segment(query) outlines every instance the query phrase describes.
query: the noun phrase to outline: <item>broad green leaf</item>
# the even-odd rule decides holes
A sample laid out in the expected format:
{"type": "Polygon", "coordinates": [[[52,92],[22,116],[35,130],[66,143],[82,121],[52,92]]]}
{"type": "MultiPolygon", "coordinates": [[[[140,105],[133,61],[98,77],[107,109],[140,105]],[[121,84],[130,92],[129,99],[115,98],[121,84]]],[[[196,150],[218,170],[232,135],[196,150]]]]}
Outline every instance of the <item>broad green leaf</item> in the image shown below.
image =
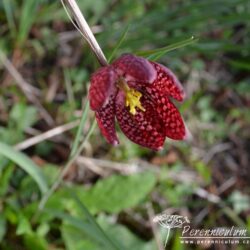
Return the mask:
{"type": "Polygon", "coordinates": [[[99,246],[101,245],[96,244],[95,241],[91,240],[86,237],[83,236],[82,232],[73,226],[66,223],[63,223],[62,227],[61,228],[62,237],[63,239],[67,250],[83,250],[81,249],[88,250],[100,250],[104,248],[99,246]]]}
{"type": "Polygon", "coordinates": [[[42,193],[46,193],[48,189],[47,182],[42,172],[38,166],[24,154],[20,152],[19,152],[10,146],[6,144],[0,142],[0,155],[4,156],[18,165],[32,177],[37,183],[42,193]]]}
{"type": "Polygon", "coordinates": [[[108,236],[114,241],[120,243],[124,249],[128,250],[132,249],[141,250],[156,250],[158,249],[154,240],[155,239],[153,239],[149,241],[144,241],[130,231],[129,229],[124,226],[117,223],[116,224],[111,222],[108,217],[102,214],[98,216],[97,221],[105,231],[108,236]]]}
{"type": "MultiPolygon", "coordinates": [[[[147,195],[151,192],[154,187],[156,183],[156,179],[155,175],[151,172],[145,172],[127,176],[113,175],[105,179],[100,180],[92,187],[88,188],[81,186],[73,186],[72,190],[86,206],[92,214],[105,211],[106,212],[114,213],[118,213],[125,209],[135,207],[146,199],[147,195]]],[[[62,206],[73,214],[82,215],[82,211],[72,200],[68,193],[66,188],[62,188],[52,196],[45,207],[49,208],[54,209],[59,206],[62,206]]]]}
{"type": "Polygon", "coordinates": [[[108,239],[101,234],[100,233],[93,224],[82,220],[82,218],[72,216],[62,212],[57,211],[59,210],[44,209],[44,213],[45,212],[55,217],[59,218],[63,220],[63,222],[76,228],[80,231],[83,237],[88,237],[95,242],[100,245],[105,247],[107,247],[103,249],[116,250],[119,248],[116,248],[113,244],[112,245],[108,239]]]}
{"type": "Polygon", "coordinates": [[[99,238],[102,239],[105,244],[106,245],[110,247],[108,248],[115,249],[122,249],[121,247],[117,247],[113,242],[106,234],[103,230],[98,224],[95,220],[95,219],[90,213],[83,203],[82,203],[74,192],[70,192],[72,197],[76,203],[79,207],[89,224],[90,224],[95,231],[99,238]]]}
{"type": "Polygon", "coordinates": [[[23,103],[17,103],[12,109],[10,113],[10,119],[9,124],[13,126],[12,122],[16,123],[13,125],[19,130],[24,131],[26,128],[31,126],[36,122],[37,118],[37,112],[36,108],[32,106],[28,106],[23,103]]]}
{"type": "Polygon", "coordinates": [[[50,249],[48,244],[45,238],[39,236],[39,235],[32,233],[34,234],[30,234],[24,235],[24,243],[26,248],[24,249],[31,250],[46,250],[50,249]]]}
{"type": "Polygon", "coordinates": [[[248,195],[244,194],[239,191],[236,190],[230,195],[229,200],[232,204],[235,212],[238,214],[242,212],[242,211],[246,211],[250,209],[250,199],[248,195]]]}
{"type": "MultiPolygon", "coordinates": [[[[132,233],[129,229],[124,226],[113,223],[110,222],[108,217],[100,215],[97,220],[105,232],[113,241],[118,243],[121,245],[119,249],[124,249],[128,250],[132,249],[141,250],[156,250],[157,248],[154,240],[148,241],[144,241],[132,233]]],[[[96,244],[96,242],[87,237],[83,237],[83,236],[79,230],[73,226],[64,223],[61,229],[62,233],[66,246],[67,250],[100,250],[105,248],[100,248],[100,245],[96,244]]]]}
{"type": "Polygon", "coordinates": [[[28,219],[22,215],[20,215],[16,231],[16,235],[29,234],[33,233],[32,232],[31,226],[30,223],[28,219]]]}
{"type": "MultiPolygon", "coordinates": [[[[99,180],[95,185],[90,188],[76,186],[72,188],[72,192],[75,192],[79,198],[92,213],[97,213],[101,211],[104,211],[112,213],[118,213],[123,210],[129,208],[135,207],[144,200],[151,191],[155,185],[156,181],[155,175],[151,172],[145,172],[127,176],[113,175],[105,179],[99,180]]],[[[76,204],[72,200],[68,194],[66,189],[63,188],[53,195],[49,201],[47,207],[53,208],[55,203],[56,204],[60,203],[67,209],[77,214],[82,214],[82,212],[76,204]]]]}
{"type": "Polygon", "coordinates": [[[137,205],[144,200],[151,191],[156,183],[156,179],[154,174],[150,172],[146,172],[128,176],[112,175],[111,177],[98,181],[96,185],[90,189],[82,193],[82,195],[80,191],[78,194],[81,199],[91,211],[95,211],[96,212],[101,211],[105,211],[113,213],[115,212],[117,213],[127,208],[133,207],[137,205]]]}

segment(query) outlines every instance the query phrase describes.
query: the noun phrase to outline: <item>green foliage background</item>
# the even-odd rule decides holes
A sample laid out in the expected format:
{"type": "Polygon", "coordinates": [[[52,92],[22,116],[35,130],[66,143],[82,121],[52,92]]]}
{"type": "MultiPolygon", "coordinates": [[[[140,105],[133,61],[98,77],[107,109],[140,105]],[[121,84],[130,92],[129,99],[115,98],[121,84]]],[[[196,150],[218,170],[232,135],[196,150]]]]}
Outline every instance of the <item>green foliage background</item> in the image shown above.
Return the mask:
{"type": "MultiPolygon", "coordinates": [[[[88,134],[94,119],[94,113],[88,111],[87,95],[90,75],[100,66],[88,46],[71,24],[59,1],[41,0],[1,0],[0,5],[0,249],[6,250],[25,249],[30,250],[65,249],[69,250],[126,249],[146,250],[151,249],[160,249],[156,242],[156,234],[164,244],[165,230],[149,222],[153,214],[164,212],[187,216],[194,228],[206,228],[240,226],[250,230],[250,209],[249,190],[250,166],[249,162],[250,82],[250,2],[246,0],[105,0],[78,0],[79,4],[106,56],[115,58],[127,52],[144,56],[163,63],[174,71],[186,89],[187,101],[178,105],[193,136],[193,142],[175,142],[168,139],[162,152],[154,152],[135,145],[119,132],[120,146],[115,148],[106,143],[97,128],[88,134]],[[82,156],[73,164],[60,187],[53,193],[42,210],[38,210],[39,203],[58,176],[58,172],[75,153],[84,140],[82,156]],[[28,147],[20,148],[21,142],[59,126],[80,120],[80,130],[76,126],[57,136],[28,147]],[[29,85],[32,95],[21,88],[6,67],[6,57],[29,85]],[[157,233],[151,229],[155,226],[157,233]],[[35,101],[29,95],[35,96],[35,101]]],[[[167,249],[201,249],[205,246],[179,244],[180,229],[171,232],[167,249]]],[[[230,246],[226,249],[247,249],[247,245],[230,246]]],[[[212,245],[206,249],[214,249],[212,245]]]]}

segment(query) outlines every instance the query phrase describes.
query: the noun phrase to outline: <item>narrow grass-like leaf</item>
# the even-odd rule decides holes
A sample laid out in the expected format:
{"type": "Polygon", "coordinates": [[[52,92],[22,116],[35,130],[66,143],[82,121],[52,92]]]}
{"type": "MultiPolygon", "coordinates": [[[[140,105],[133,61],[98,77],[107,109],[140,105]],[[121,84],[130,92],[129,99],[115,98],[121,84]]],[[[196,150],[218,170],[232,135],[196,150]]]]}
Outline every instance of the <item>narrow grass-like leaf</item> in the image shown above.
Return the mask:
{"type": "Polygon", "coordinates": [[[70,191],[69,191],[72,198],[74,199],[76,203],[79,207],[83,213],[89,223],[101,240],[102,239],[104,243],[105,241],[105,245],[109,246],[109,249],[121,249],[121,247],[117,247],[113,241],[109,238],[103,230],[97,223],[95,220],[95,219],[90,213],[83,203],[80,200],[74,192],[70,191]]]}
{"type": "Polygon", "coordinates": [[[18,46],[22,46],[22,45],[25,41],[32,26],[37,14],[37,8],[39,1],[37,0],[29,0],[27,1],[23,1],[22,7],[21,10],[21,14],[19,22],[19,27],[17,39],[18,46]]]}
{"type": "Polygon", "coordinates": [[[141,56],[147,57],[149,59],[155,61],[153,60],[158,60],[159,58],[163,56],[167,53],[173,50],[184,47],[193,43],[197,42],[198,40],[198,38],[191,37],[191,38],[184,40],[180,42],[175,43],[165,47],[152,50],[142,51],[137,52],[134,54],[141,56]]]}
{"type": "Polygon", "coordinates": [[[14,162],[18,165],[25,171],[35,180],[43,194],[47,192],[48,190],[47,182],[43,174],[37,165],[24,154],[20,152],[17,151],[10,146],[6,144],[0,142],[0,155],[2,155],[10,160],[14,162]]]}
{"type": "Polygon", "coordinates": [[[96,232],[90,224],[86,222],[81,220],[80,218],[74,217],[70,215],[63,212],[58,211],[60,210],[48,209],[44,209],[44,212],[48,213],[48,214],[61,219],[71,225],[78,229],[95,240],[96,240],[100,243],[101,243],[100,239],[97,235],[96,232]]]}
{"type": "Polygon", "coordinates": [[[77,150],[74,155],[72,155],[67,163],[60,174],[59,175],[50,189],[46,192],[44,196],[41,200],[39,204],[39,208],[41,211],[44,207],[46,203],[49,198],[54,192],[57,189],[66,173],[67,173],[71,166],[82,151],[85,145],[89,138],[92,134],[97,124],[96,120],[94,120],[88,132],[80,146],[77,149],[77,150]]]}
{"type": "Polygon", "coordinates": [[[249,61],[238,59],[240,60],[229,60],[229,64],[236,68],[243,70],[249,71],[250,69],[250,65],[249,61]]]}
{"type": "Polygon", "coordinates": [[[127,25],[127,26],[121,36],[115,47],[112,52],[108,59],[109,64],[110,63],[115,55],[118,49],[119,49],[123,42],[126,36],[129,29],[130,25],[127,25]]]}
{"type": "MultiPolygon", "coordinates": [[[[53,216],[61,219],[65,222],[81,231],[83,234],[89,237],[96,242],[97,242],[102,245],[105,246],[105,249],[116,250],[121,250],[121,248],[119,248],[113,245],[112,242],[107,241],[111,239],[108,238],[107,240],[103,235],[100,235],[99,230],[98,232],[96,228],[92,223],[82,220],[81,218],[75,217],[72,216],[63,212],[59,212],[57,209],[56,211],[51,209],[45,209],[44,211],[53,216]]],[[[98,227],[100,226],[97,223],[98,227]]]]}
{"type": "Polygon", "coordinates": [[[12,9],[12,5],[10,0],[3,0],[3,5],[7,19],[8,24],[10,32],[12,35],[14,37],[16,33],[16,28],[14,20],[13,10],[12,9]]]}
{"type": "Polygon", "coordinates": [[[77,133],[75,138],[73,144],[70,155],[71,158],[75,154],[80,143],[81,137],[83,130],[87,117],[89,110],[89,102],[87,101],[84,108],[81,119],[80,123],[78,127],[77,133]]]}
{"type": "Polygon", "coordinates": [[[68,100],[70,107],[71,110],[74,110],[75,108],[75,98],[74,93],[72,87],[72,83],[70,78],[69,71],[66,67],[63,71],[64,75],[64,80],[67,94],[68,100]]]}

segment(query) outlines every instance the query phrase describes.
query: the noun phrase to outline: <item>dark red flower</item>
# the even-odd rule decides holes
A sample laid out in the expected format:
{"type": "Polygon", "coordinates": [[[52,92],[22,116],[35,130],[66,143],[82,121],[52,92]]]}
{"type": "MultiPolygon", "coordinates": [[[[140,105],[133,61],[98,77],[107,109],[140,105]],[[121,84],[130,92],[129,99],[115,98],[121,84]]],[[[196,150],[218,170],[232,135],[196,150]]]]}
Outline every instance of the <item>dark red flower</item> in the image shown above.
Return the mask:
{"type": "Polygon", "coordinates": [[[101,68],[92,75],[89,93],[90,107],[96,114],[96,118],[101,132],[108,142],[114,145],[119,143],[116,133],[115,126],[115,118],[116,118],[122,131],[131,141],[154,150],[159,150],[163,145],[166,137],[176,140],[181,140],[186,139],[189,134],[178,110],[171,101],[169,96],[179,101],[183,100],[185,95],[182,87],[180,83],[173,73],[167,68],[160,64],[146,60],[146,59],[129,54],[125,54],[108,66],[101,68]]]}

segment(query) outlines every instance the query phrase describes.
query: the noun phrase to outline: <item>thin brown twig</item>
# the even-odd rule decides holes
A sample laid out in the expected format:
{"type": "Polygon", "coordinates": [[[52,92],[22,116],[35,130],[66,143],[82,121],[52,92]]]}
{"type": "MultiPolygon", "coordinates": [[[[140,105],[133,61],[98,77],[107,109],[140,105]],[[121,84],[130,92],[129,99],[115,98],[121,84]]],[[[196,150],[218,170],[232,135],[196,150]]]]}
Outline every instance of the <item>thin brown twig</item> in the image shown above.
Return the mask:
{"type": "Polygon", "coordinates": [[[130,174],[137,173],[139,170],[138,165],[134,163],[125,163],[115,162],[107,160],[91,158],[92,157],[79,156],[77,159],[77,163],[85,166],[85,165],[89,164],[97,166],[96,167],[96,168],[103,169],[104,168],[121,172],[122,173],[127,175],[130,174]]]}
{"type": "Polygon", "coordinates": [[[10,60],[6,57],[4,53],[0,50],[0,60],[1,60],[3,64],[6,69],[10,74],[16,82],[16,83],[21,89],[27,93],[34,95],[39,95],[40,93],[41,92],[26,81],[24,79],[21,75],[16,69],[15,67],[10,60]]]}
{"type": "Polygon", "coordinates": [[[37,98],[34,94],[35,92],[37,95],[37,89],[33,87],[33,86],[26,82],[22,76],[17,70],[11,62],[4,54],[1,50],[0,53],[0,59],[6,69],[13,78],[15,81],[18,87],[20,87],[20,88],[26,96],[28,100],[34,104],[38,109],[40,111],[41,115],[44,119],[49,125],[53,125],[54,123],[54,121],[50,115],[37,98]]]}
{"type": "Polygon", "coordinates": [[[15,149],[19,150],[23,150],[35,145],[51,138],[59,135],[65,132],[74,128],[79,125],[79,120],[71,122],[70,123],[59,126],[45,132],[30,138],[26,140],[15,145],[15,149]]]}

